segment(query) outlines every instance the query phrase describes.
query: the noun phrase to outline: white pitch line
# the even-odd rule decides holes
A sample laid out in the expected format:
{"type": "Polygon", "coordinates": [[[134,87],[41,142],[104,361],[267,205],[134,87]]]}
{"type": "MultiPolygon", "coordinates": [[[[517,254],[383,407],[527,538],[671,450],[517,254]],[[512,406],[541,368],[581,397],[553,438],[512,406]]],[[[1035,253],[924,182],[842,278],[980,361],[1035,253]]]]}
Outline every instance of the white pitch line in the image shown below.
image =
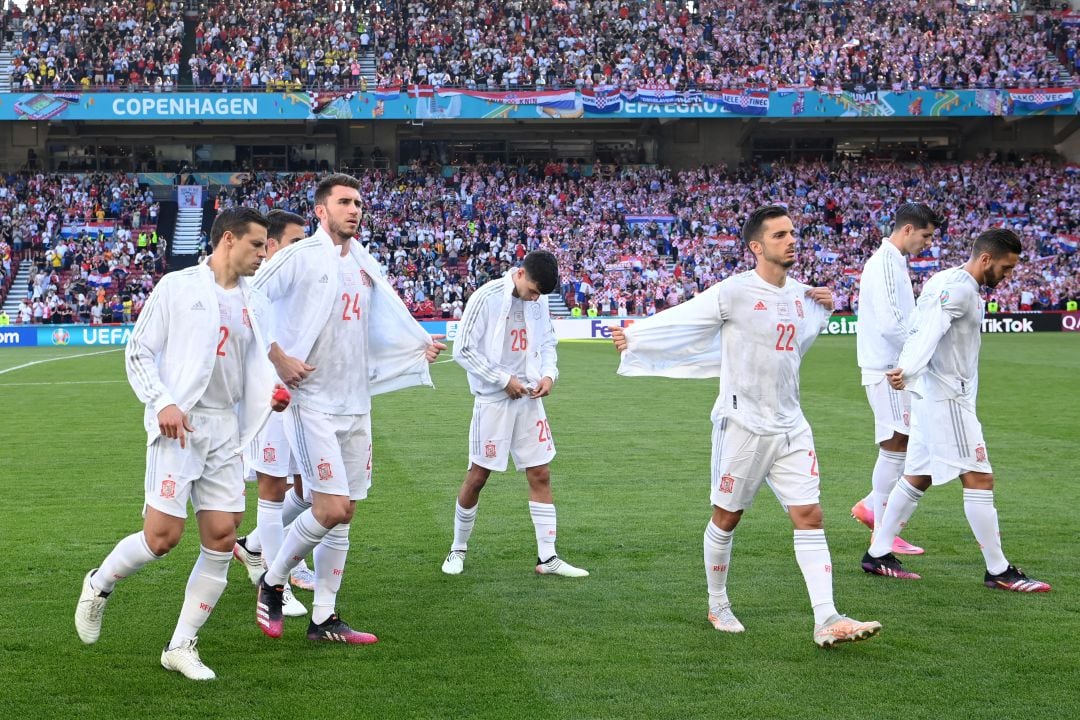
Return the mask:
{"type": "Polygon", "coordinates": [[[94,381],[72,381],[52,382],[54,381],[38,382],[6,383],[0,383],[0,388],[13,387],[38,386],[49,385],[47,386],[62,385],[75,385],[98,384],[120,384],[126,382],[123,380],[98,380],[94,381]]]}
{"type": "Polygon", "coordinates": [[[109,353],[123,351],[124,348],[115,348],[113,349],[100,351],[96,352],[73,355],[69,355],[39,360],[8,368],[0,369],[0,375],[45,363],[61,360],[73,359],[109,353]]]}

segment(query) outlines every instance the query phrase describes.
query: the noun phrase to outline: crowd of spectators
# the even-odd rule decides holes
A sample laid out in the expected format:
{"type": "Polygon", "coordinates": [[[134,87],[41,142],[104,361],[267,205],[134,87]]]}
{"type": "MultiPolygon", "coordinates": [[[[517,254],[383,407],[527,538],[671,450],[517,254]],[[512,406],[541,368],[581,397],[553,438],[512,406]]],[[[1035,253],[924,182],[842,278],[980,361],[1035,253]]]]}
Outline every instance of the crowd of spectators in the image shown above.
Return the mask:
{"type": "Polygon", "coordinates": [[[165,239],[156,233],[159,206],[148,189],[141,188],[129,174],[70,175],[24,173],[0,176],[0,257],[15,258],[31,267],[25,288],[8,281],[8,293],[21,300],[14,321],[27,323],[86,322],[122,322],[136,316],[158,276],[165,271],[167,248],[165,239]]]}
{"type": "MultiPolygon", "coordinates": [[[[1025,259],[1013,279],[998,288],[993,297],[1002,309],[1056,308],[1080,296],[1080,253],[1066,253],[1057,238],[1080,236],[1080,175],[1050,159],[1035,157],[1012,163],[990,157],[962,163],[912,164],[884,161],[803,162],[748,166],[731,171],[713,166],[680,172],[646,166],[596,167],[591,175],[585,165],[563,162],[515,165],[495,163],[462,167],[446,178],[439,167],[416,167],[398,176],[373,171],[360,177],[366,206],[359,237],[386,268],[388,278],[418,316],[454,317],[473,289],[500,274],[531,249],[544,248],[557,253],[563,273],[562,290],[569,304],[607,314],[644,315],[686,299],[726,276],[752,266],[752,258],[738,240],[742,221],[753,207],[777,202],[789,205],[801,238],[796,275],[807,282],[831,286],[840,311],[855,310],[859,270],[890,230],[892,213],[898,203],[910,200],[928,202],[949,219],[914,273],[916,292],[933,271],[963,262],[975,234],[992,225],[1012,226],[1024,239],[1025,259]]],[[[312,217],[313,189],[319,175],[260,175],[221,195],[221,205],[248,204],[263,210],[278,206],[312,217]]]]}
{"type": "Polygon", "coordinates": [[[365,89],[362,59],[372,59],[377,85],[398,87],[415,83],[491,89],[577,87],[604,84],[676,88],[798,87],[828,89],[859,86],[900,91],[916,88],[1071,86],[1079,75],[1076,26],[1064,24],[1061,12],[1015,13],[1025,4],[1009,0],[984,0],[974,6],[954,0],[877,0],[871,4],[852,0],[699,0],[693,4],[666,0],[395,0],[371,4],[355,0],[241,0],[206,4],[199,19],[189,25],[189,55],[183,53],[185,29],[182,4],[175,0],[142,0],[130,5],[111,0],[51,0],[30,4],[25,12],[10,4],[4,19],[15,31],[12,83],[24,89],[73,89],[99,87],[167,91],[189,83],[199,89],[334,90],[365,89]]]}

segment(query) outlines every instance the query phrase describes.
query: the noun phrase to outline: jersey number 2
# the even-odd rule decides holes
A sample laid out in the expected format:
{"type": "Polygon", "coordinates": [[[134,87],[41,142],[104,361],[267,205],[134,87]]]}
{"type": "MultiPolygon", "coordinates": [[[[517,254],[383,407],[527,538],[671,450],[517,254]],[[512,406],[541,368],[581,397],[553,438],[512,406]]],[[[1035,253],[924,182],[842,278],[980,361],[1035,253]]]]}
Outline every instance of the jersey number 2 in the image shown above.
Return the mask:
{"type": "Polygon", "coordinates": [[[225,357],[226,355],[224,347],[229,335],[228,328],[220,325],[219,330],[221,336],[217,348],[216,355],[220,357],[225,357]]]}
{"type": "Polygon", "coordinates": [[[776,327],[778,334],[778,338],[774,349],[780,351],[794,351],[793,341],[795,336],[796,330],[795,325],[791,323],[784,324],[779,322],[776,327]]]}

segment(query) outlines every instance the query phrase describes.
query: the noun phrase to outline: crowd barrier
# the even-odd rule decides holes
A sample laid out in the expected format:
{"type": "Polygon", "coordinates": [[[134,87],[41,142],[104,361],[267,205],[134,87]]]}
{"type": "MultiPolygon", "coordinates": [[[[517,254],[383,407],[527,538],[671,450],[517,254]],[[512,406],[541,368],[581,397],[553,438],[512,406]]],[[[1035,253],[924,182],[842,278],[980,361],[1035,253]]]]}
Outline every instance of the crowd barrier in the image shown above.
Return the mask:
{"type": "MultiPolygon", "coordinates": [[[[125,346],[130,336],[133,325],[114,325],[96,326],[68,324],[62,325],[10,326],[0,327],[0,347],[56,347],[125,346]]],[[[1022,312],[986,314],[981,331],[988,334],[1008,334],[1042,332],[1080,332],[1080,312],[1022,312]]],[[[642,318],[598,317],[594,318],[560,318],[552,321],[559,340],[611,340],[611,326],[627,326],[642,318]]],[[[836,315],[831,317],[822,334],[827,335],[853,335],[857,332],[858,318],[852,315],[836,315]]],[[[426,332],[444,336],[452,343],[456,338],[459,321],[421,321],[426,332]]]]}

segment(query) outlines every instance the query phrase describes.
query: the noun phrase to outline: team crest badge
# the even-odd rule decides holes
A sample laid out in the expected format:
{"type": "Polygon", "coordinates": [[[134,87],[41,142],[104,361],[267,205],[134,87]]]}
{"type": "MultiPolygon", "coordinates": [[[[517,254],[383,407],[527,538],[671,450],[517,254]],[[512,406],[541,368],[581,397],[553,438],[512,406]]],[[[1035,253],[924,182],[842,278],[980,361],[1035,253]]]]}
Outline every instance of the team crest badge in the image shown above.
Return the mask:
{"type": "Polygon", "coordinates": [[[276,462],[276,452],[275,448],[271,447],[267,447],[263,449],[263,461],[267,463],[272,463],[276,462]]]}
{"type": "Polygon", "coordinates": [[[944,307],[948,302],[949,298],[949,294],[948,290],[943,290],[939,296],[940,304],[944,307]]]}
{"type": "Polygon", "coordinates": [[[242,325],[248,328],[251,329],[251,324],[249,314],[247,308],[242,308],[242,325]]]}
{"type": "Polygon", "coordinates": [[[492,458],[496,457],[496,446],[494,442],[490,441],[484,444],[484,456],[487,458],[492,458]]]}
{"type": "Polygon", "coordinates": [[[980,445],[975,448],[975,457],[977,462],[985,462],[987,459],[987,455],[985,447],[980,445]]]}
{"type": "Polygon", "coordinates": [[[319,481],[326,481],[333,478],[331,463],[324,463],[317,464],[317,470],[319,481]]]}
{"type": "Polygon", "coordinates": [[[364,270],[360,270],[360,277],[361,281],[364,286],[369,288],[373,287],[373,282],[371,277],[364,270]]]}
{"type": "Polygon", "coordinates": [[[723,475],[719,485],[720,492],[725,493],[730,493],[733,491],[734,479],[732,475],[723,475]]]}
{"type": "Polygon", "coordinates": [[[902,416],[903,422],[904,425],[909,427],[910,425],[910,413],[906,411],[905,411],[902,416]]]}
{"type": "Polygon", "coordinates": [[[170,477],[161,482],[160,497],[167,499],[174,499],[176,490],[176,482],[170,477]]]}
{"type": "Polygon", "coordinates": [[[796,313],[799,318],[802,319],[804,318],[804,313],[803,306],[801,300],[796,300],[794,304],[795,304],[796,313]]]}

